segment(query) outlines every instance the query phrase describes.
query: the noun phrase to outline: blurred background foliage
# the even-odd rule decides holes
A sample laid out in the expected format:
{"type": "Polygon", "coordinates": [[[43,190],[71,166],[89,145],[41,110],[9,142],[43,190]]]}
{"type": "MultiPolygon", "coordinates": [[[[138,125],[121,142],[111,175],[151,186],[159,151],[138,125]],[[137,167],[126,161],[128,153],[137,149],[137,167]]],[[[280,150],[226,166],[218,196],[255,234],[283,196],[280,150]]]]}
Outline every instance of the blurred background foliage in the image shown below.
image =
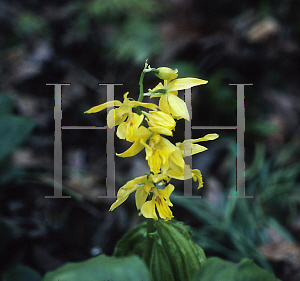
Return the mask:
{"type": "MultiPolygon", "coordinates": [[[[179,77],[197,77],[210,81],[207,85],[192,89],[193,126],[236,126],[236,87],[228,84],[254,83],[245,87],[245,108],[246,124],[245,139],[246,195],[253,195],[253,199],[232,199],[227,197],[235,194],[236,132],[219,129],[220,139],[207,144],[208,151],[193,157],[193,167],[201,169],[204,179],[204,187],[194,192],[203,198],[186,200],[174,197],[183,191],[183,183],[175,180],[176,192],[172,198],[174,216],[179,220],[191,225],[194,240],[203,248],[208,256],[214,255],[236,262],[248,257],[283,280],[300,280],[299,154],[300,132],[299,126],[300,108],[299,88],[300,62],[300,3],[295,0],[251,1],[139,0],[40,1],[36,0],[12,1],[0,0],[0,153],[1,215],[0,219],[1,271],[8,280],[19,280],[15,272],[24,271],[33,279],[70,261],[81,261],[101,253],[111,255],[116,242],[123,234],[143,220],[136,213],[133,195],[112,213],[107,211],[113,200],[96,198],[106,193],[106,132],[99,130],[63,130],[63,191],[73,199],[45,199],[44,195],[53,195],[53,134],[54,130],[53,109],[53,87],[45,83],[72,83],[63,87],[62,102],[62,126],[105,126],[105,113],[87,116],[82,113],[89,108],[106,101],[106,89],[97,83],[124,84],[115,88],[115,98],[120,100],[127,90],[132,98],[137,99],[139,75],[147,58],[152,67],[166,66],[179,69],[179,77]]],[[[143,153],[131,159],[116,159],[116,188],[148,170],[143,153]]],[[[173,141],[183,141],[184,123],[181,119],[177,125],[173,141]]],[[[158,81],[155,76],[148,75],[145,79],[145,89],[153,88],[158,81]]],[[[124,151],[129,145],[115,138],[116,152],[124,151]]],[[[213,132],[194,130],[192,134],[194,138],[213,132]]]]}

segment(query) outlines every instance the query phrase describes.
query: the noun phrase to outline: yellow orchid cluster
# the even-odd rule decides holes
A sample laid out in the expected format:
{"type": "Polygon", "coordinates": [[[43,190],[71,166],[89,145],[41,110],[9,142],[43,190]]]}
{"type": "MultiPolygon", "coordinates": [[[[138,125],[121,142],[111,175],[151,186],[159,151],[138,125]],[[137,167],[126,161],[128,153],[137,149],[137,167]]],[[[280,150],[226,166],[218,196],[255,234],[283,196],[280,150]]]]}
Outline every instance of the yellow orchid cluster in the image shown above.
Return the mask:
{"type": "Polygon", "coordinates": [[[157,211],[161,219],[168,220],[174,218],[169,206],[173,206],[169,198],[174,189],[173,185],[169,183],[172,178],[181,180],[192,179],[199,182],[198,189],[203,186],[202,176],[198,169],[191,169],[190,166],[185,164],[184,157],[193,155],[208,149],[206,147],[196,144],[197,142],[213,140],[217,138],[218,134],[208,134],[202,138],[187,140],[181,143],[174,144],[161,135],[172,136],[176,125],[175,119],[185,119],[190,120],[189,114],[186,105],[184,101],[178,97],[178,90],[187,89],[197,85],[206,84],[207,81],[195,78],[186,78],[176,79],[178,75],[177,71],[166,67],[152,68],[146,63],[140,79],[140,94],[138,102],[128,97],[128,92],[124,94],[124,99],[123,103],[117,100],[107,102],[103,104],[93,107],[84,113],[96,113],[108,107],[117,107],[109,111],[107,118],[107,124],[110,129],[118,125],[117,135],[120,139],[124,139],[133,143],[129,149],[122,153],[116,155],[122,157],[131,157],[137,154],[144,149],[146,153],[146,159],[150,168],[150,174],[138,177],[129,181],[123,186],[119,190],[117,194],[118,199],[110,206],[110,211],[112,211],[126,200],[130,194],[135,191],[136,207],[145,218],[151,218],[158,219],[157,211]],[[148,93],[143,93],[143,88],[142,84],[144,75],[148,72],[154,72],[160,79],[164,80],[164,84],[160,83],[153,89],[149,89],[148,93]],[[155,104],[142,102],[144,96],[156,97],[160,97],[159,106],[155,104]],[[149,112],[141,111],[140,106],[151,110],[149,112]],[[163,188],[158,188],[163,185],[167,185],[163,188]],[[190,149],[186,150],[187,144],[190,149]]]}

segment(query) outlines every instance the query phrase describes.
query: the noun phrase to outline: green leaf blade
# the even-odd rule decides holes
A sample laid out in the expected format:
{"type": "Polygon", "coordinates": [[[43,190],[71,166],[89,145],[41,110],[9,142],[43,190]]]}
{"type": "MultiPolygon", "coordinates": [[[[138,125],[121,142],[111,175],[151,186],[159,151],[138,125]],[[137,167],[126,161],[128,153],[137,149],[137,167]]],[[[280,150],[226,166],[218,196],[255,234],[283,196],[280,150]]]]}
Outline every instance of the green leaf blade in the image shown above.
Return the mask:
{"type": "Polygon", "coordinates": [[[194,277],[193,281],[212,281],[210,280],[219,281],[241,281],[239,280],[248,281],[281,281],[274,276],[274,275],[258,266],[251,260],[246,258],[242,259],[239,263],[234,263],[227,261],[221,259],[217,257],[211,257],[206,260],[194,277]]]}
{"type": "Polygon", "coordinates": [[[150,274],[144,262],[140,258],[136,256],[132,256],[119,258],[113,257],[109,257],[105,255],[100,255],[82,262],[68,263],[61,267],[56,270],[47,273],[44,277],[43,281],[101,281],[105,280],[124,281],[129,281],[133,280],[140,281],[151,281],[150,274]]]}

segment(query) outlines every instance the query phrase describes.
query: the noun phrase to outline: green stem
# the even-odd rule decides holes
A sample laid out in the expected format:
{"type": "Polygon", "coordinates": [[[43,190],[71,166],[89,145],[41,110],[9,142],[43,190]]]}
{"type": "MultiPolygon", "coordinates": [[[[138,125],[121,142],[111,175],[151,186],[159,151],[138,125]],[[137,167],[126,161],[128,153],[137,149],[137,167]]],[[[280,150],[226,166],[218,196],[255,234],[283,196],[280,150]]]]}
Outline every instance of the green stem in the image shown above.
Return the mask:
{"type": "MultiPolygon", "coordinates": [[[[144,97],[143,83],[144,77],[147,72],[158,72],[158,70],[154,68],[151,68],[148,64],[147,62],[148,58],[145,63],[145,65],[140,77],[139,84],[140,91],[138,99],[138,102],[142,102],[144,97]]],[[[138,106],[134,108],[137,114],[141,115],[142,113],[141,108],[138,106]]],[[[146,124],[144,119],[142,123],[145,128],[146,126],[146,124]]]]}
{"type": "MultiPolygon", "coordinates": [[[[146,59],[145,65],[140,77],[139,83],[140,91],[138,99],[139,102],[142,102],[143,100],[144,95],[143,84],[144,77],[147,72],[152,72],[157,73],[158,71],[157,69],[153,68],[150,67],[150,65],[148,69],[148,64],[146,59]]],[[[140,111],[140,109],[138,110],[140,111]]],[[[138,113],[140,114],[142,113],[138,113]]]]}
{"type": "Polygon", "coordinates": [[[150,265],[151,254],[152,252],[153,242],[153,238],[149,237],[151,236],[149,235],[155,231],[154,220],[155,219],[149,218],[147,220],[146,218],[147,224],[147,240],[145,252],[143,258],[148,266],[149,265],[150,265]]]}
{"type": "MultiPolygon", "coordinates": [[[[145,74],[148,71],[145,71],[148,65],[147,61],[146,60],[144,68],[141,74],[139,82],[140,91],[138,99],[139,102],[142,102],[143,100],[143,96],[144,98],[143,93],[144,95],[143,88],[143,81],[145,74]]],[[[142,114],[141,110],[139,106],[138,106],[134,108],[137,114],[141,115],[142,114]]]]}
{"type": "Polygon", "coordinates": [[[143,101],[144,94],[143,87],[143,81],[146,71],[145,71],[147,64],[145,64],[145,67],[142,72],[140,78],[139,83],[140,91],[138,101],[141,102],[143,101]]]}
{"type": "Polygon", "coordinates": [[[154,219],[151,218],[147,219],[147,237],[149,233],[153,233],[155,230],[154,223],[154,219]]]}

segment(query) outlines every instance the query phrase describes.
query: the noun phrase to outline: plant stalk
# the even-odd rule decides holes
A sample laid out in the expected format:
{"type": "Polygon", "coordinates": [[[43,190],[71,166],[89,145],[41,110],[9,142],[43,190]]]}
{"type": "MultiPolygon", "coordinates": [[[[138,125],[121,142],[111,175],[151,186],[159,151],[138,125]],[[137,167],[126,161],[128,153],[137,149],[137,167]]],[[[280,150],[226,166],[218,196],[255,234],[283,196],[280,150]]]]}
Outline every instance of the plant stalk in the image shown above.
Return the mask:
{"type": "Polygon", "coordinates": [[[151,254],[152,252],[153,242],[153,238],[151,238],[150,234],[151,234],[155,231],[154,220],[155,219],[149,218],[147,220],[146,218],[147,224],[147,240],[145,252],[143,258],[147,265],[150,265],[151,254]]]}

